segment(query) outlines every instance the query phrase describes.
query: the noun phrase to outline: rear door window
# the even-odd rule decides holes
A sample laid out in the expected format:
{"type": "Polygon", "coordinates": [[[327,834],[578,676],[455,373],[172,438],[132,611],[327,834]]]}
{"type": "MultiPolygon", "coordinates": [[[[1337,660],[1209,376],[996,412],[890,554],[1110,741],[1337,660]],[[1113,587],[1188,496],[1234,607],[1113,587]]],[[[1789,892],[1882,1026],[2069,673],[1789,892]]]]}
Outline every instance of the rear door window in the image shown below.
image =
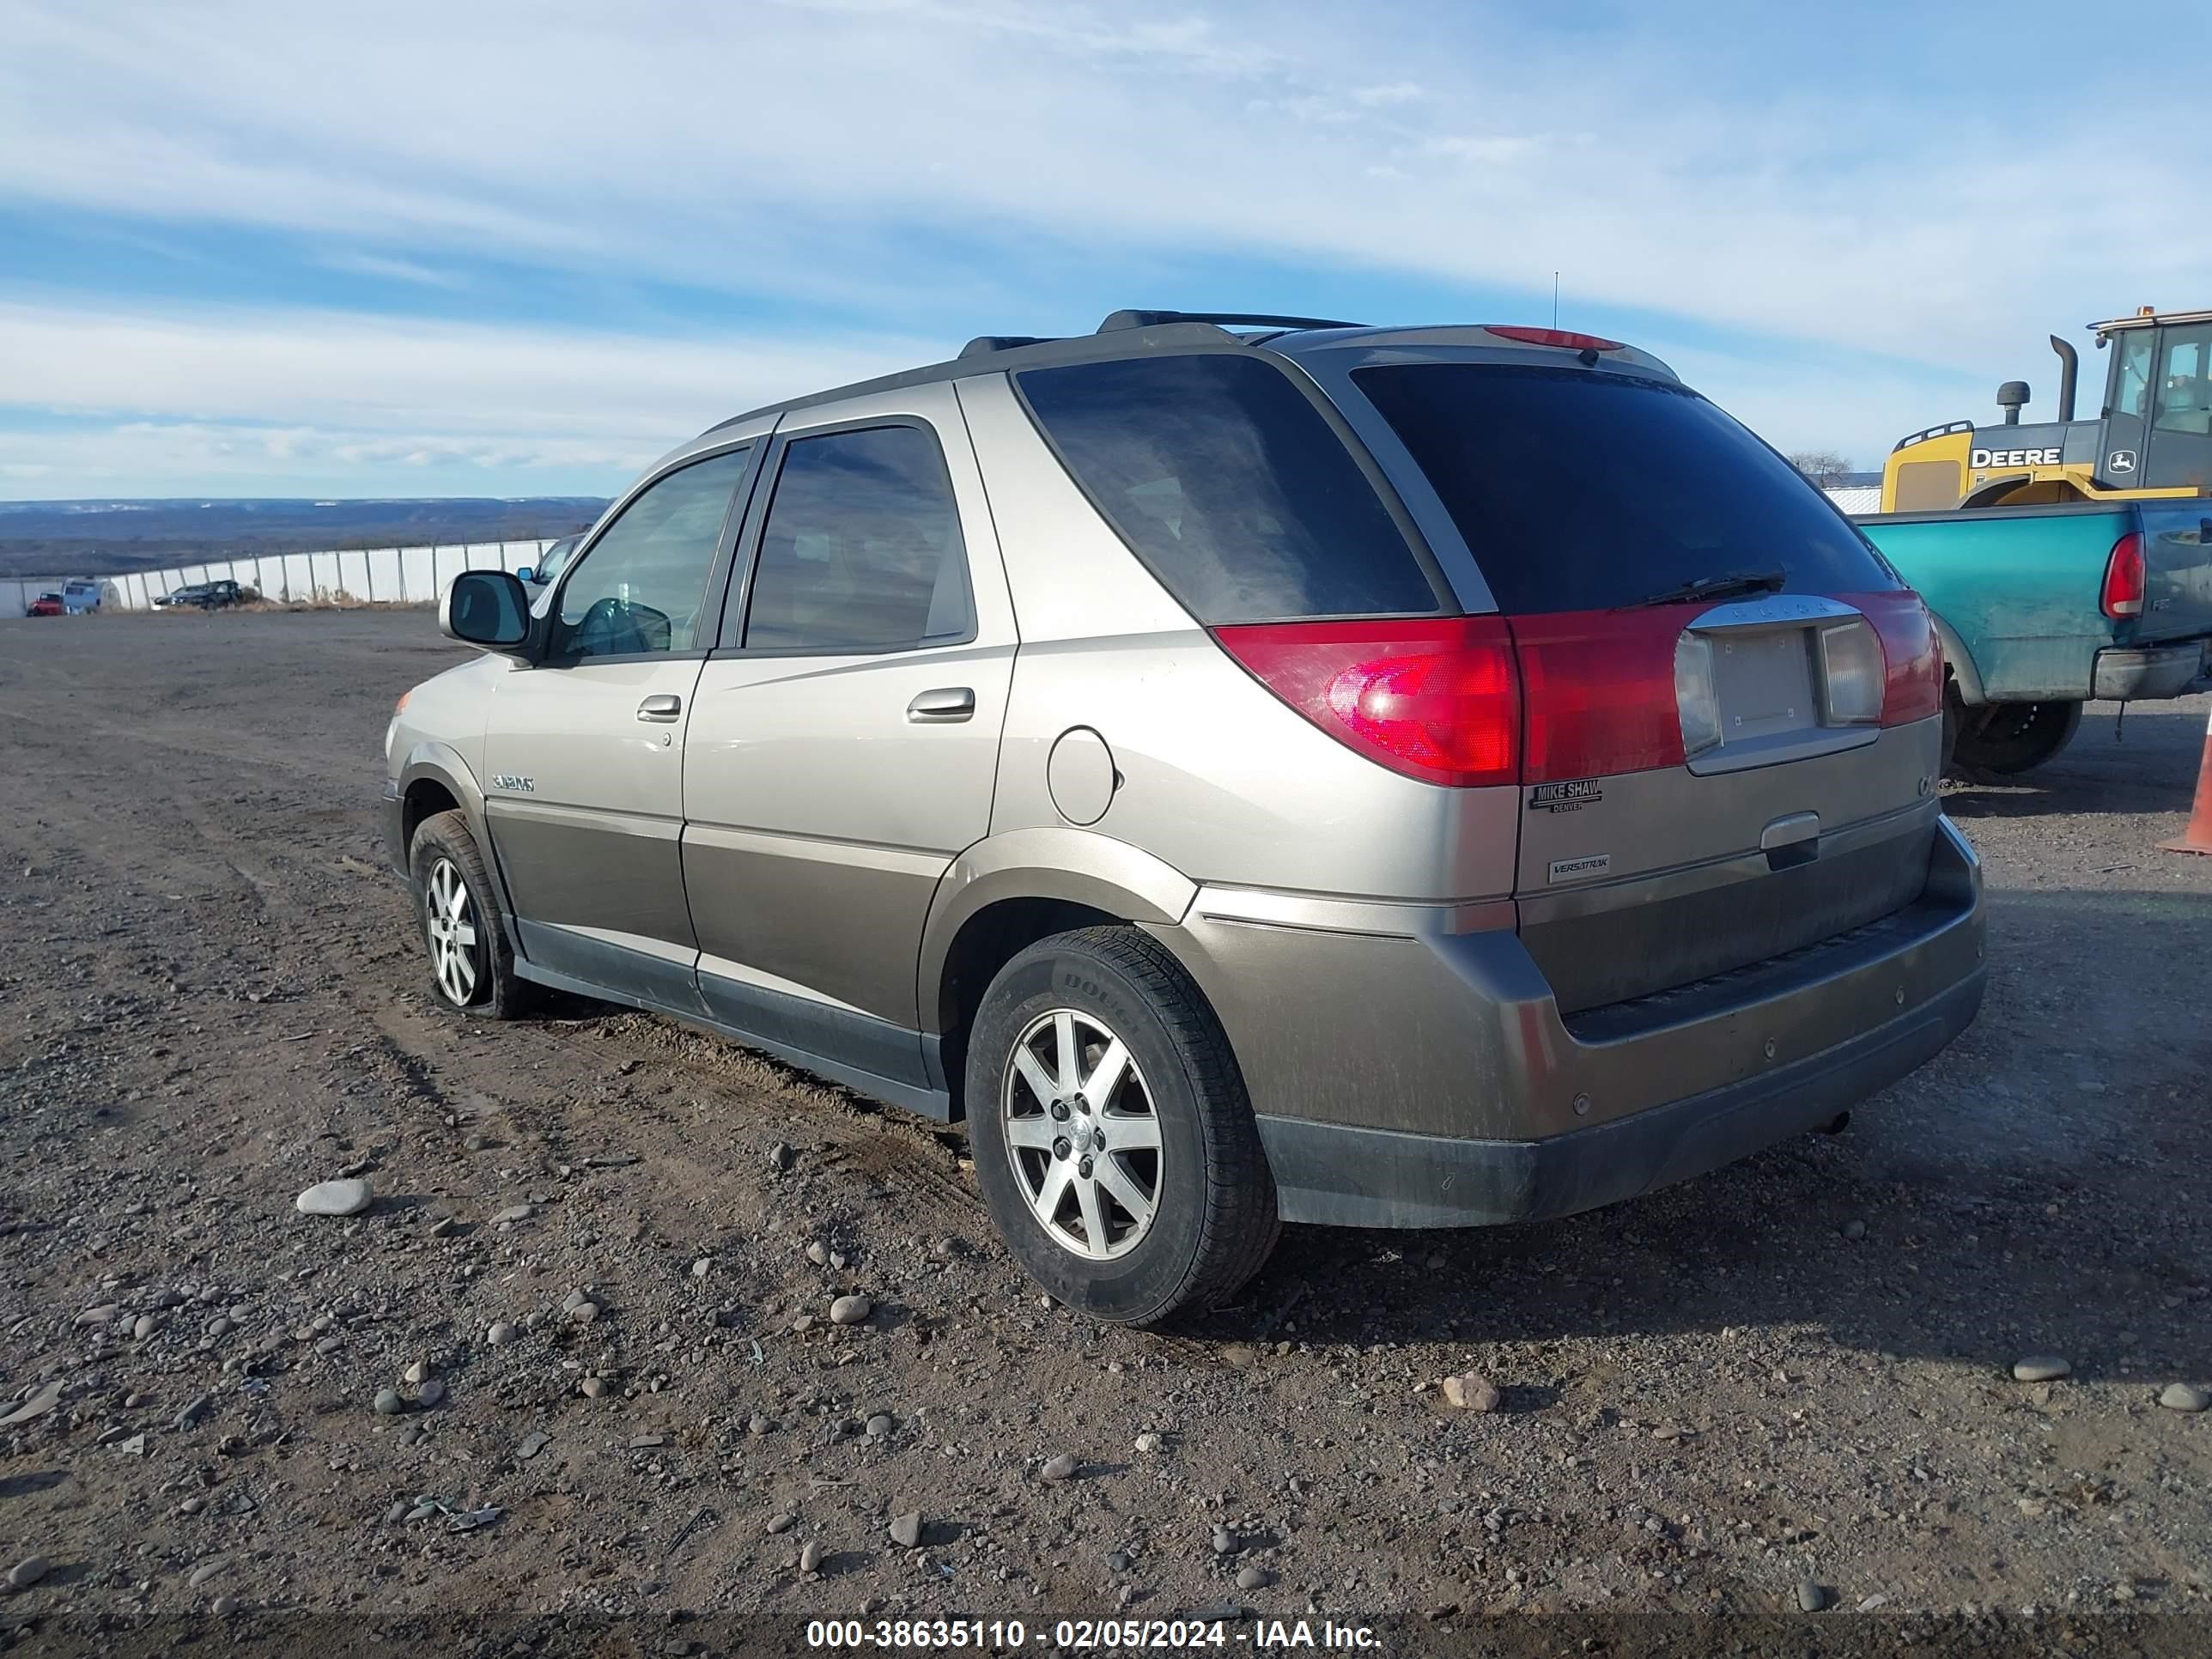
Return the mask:
{"type": "Polygon", "coordinates": [[[1466,363],[1414,363],[1356,370],[1353,383],[1391,425],[1442,500],[1506,614],[1610,609],[1706,577],[1780,571],[1784,591],[1828,594],[1893,590],[1899,584],[1871,548],[1802,475],[1730,417],[1698,395],[1667,382],[1574,369],[1466,363]]]}
{"type": "Polygon", "coordinates": [[[1315,404],[1273,365],[1255,356],[1223,352],[1135,358],[1028,370],[1015,378],[1038,426],[1079,486],[1148,569],[1200,623],[1210,625],[1322,617],[1437,613],[1438,592],[1372,484],[1315,404]]]}
{"type": "Polygon", "coordinates": [[[892,425],[793,439],[786,449],[762,536],[743,637],[745,649],[861,654],[957,642],[974,637],[975,620],[958,510],[939,447],[933,435],[914,425],[892,425]]]}

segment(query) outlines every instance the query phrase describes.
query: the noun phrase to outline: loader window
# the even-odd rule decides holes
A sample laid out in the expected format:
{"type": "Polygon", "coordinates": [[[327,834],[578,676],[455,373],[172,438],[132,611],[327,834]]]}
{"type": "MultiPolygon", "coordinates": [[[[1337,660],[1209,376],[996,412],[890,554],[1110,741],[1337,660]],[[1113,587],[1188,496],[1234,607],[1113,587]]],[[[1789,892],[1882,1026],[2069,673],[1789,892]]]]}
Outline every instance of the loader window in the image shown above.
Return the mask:
{"type": "Polygon", "coordinates": [[[2212,325],[2196,328],[2163,330],[2160,371],[2156,396],[2155,431],[2198,434],[2212,434],[2212,375],[2208,375],[2208,358],[2212,358],[2212,325]]]}
{"type": "Polygon", "coordinates": [[[2115,362],[2113,391],[2106,413],[2146,420],[2149,414],[2148,389],[2155,345],[2155,334],[2149,329],[2139,329],[2123,334],[2115,362]]]}

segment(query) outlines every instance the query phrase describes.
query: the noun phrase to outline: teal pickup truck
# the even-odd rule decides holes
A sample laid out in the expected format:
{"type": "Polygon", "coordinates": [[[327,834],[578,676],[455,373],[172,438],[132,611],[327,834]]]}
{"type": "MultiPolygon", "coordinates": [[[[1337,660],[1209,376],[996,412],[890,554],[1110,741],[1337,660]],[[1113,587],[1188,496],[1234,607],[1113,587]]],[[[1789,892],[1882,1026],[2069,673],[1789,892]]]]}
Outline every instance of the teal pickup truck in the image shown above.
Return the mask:
{"type": "Polygon", "coordinates": [[[2077,729],[2086,699],[2166,699],[2206,688],[2212,668],[2212,497],[1875,514],[1854,520],[1934,612],[1950,674],[1947,699],[1947,768],[2006,775],[2025,771],[2053,757],[2077,729]]]}

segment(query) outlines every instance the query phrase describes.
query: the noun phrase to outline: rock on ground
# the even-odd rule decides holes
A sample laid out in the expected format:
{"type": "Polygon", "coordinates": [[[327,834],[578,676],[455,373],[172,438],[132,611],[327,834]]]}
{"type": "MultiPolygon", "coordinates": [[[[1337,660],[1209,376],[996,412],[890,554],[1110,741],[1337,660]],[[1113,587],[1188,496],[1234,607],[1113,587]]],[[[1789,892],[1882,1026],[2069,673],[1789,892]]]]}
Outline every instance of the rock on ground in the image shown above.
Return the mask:
{"type": "Polygon", "coordinates": [[[301,1192],[295,1200],[296,1210],[304,1214],[348,1218],[366,1210],[373,1200],[369,1182],[355,1178],[331,1180],[318,1183],[301,1192]]]}

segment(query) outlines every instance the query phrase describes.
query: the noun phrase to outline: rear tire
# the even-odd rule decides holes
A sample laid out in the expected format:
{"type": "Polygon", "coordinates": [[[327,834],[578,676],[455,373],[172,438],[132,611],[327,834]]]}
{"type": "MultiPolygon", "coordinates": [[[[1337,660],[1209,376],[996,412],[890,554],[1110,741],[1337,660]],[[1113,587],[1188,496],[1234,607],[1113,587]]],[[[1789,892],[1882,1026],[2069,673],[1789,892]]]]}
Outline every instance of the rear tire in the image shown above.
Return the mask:
{"type": "Polygon", "coordinates": [[[1275,1190],[1236,1058],[1212,1008],[1167,948],[1133,927],[1098,926],[1052,937],[1024,950],[1000,971],[981,1000],[968,1043],[966,1110],[975,1167],[994,1224],[1023,1267],[1052,1297],[1104,1322],[1146,1327],[1218,1305],[1258,1272],[1280,1234],[1275,1190]]]}
{"type": "Polygon", "coordinates": [[[410,842],[410,867],[418,929],[430,962],[429,991],[433,1000],[443,1012],[465,1018],[509,1019],[528,1012],[537,1001],[537,988],[517,975],[501,910],[479,850],[460,811],[447,811],[428,817],[416,829],[410,842]]]}
{"type": "Polygon", "coordinates": [[[1956,764],[1960,768],[1999,775],[2022,774],[2054,758],[2073,738],[2080,725],[2083,706],[2078,702],[2004,702],[1967,713],[1959,724],[1954,747],[1956,764]]]}

